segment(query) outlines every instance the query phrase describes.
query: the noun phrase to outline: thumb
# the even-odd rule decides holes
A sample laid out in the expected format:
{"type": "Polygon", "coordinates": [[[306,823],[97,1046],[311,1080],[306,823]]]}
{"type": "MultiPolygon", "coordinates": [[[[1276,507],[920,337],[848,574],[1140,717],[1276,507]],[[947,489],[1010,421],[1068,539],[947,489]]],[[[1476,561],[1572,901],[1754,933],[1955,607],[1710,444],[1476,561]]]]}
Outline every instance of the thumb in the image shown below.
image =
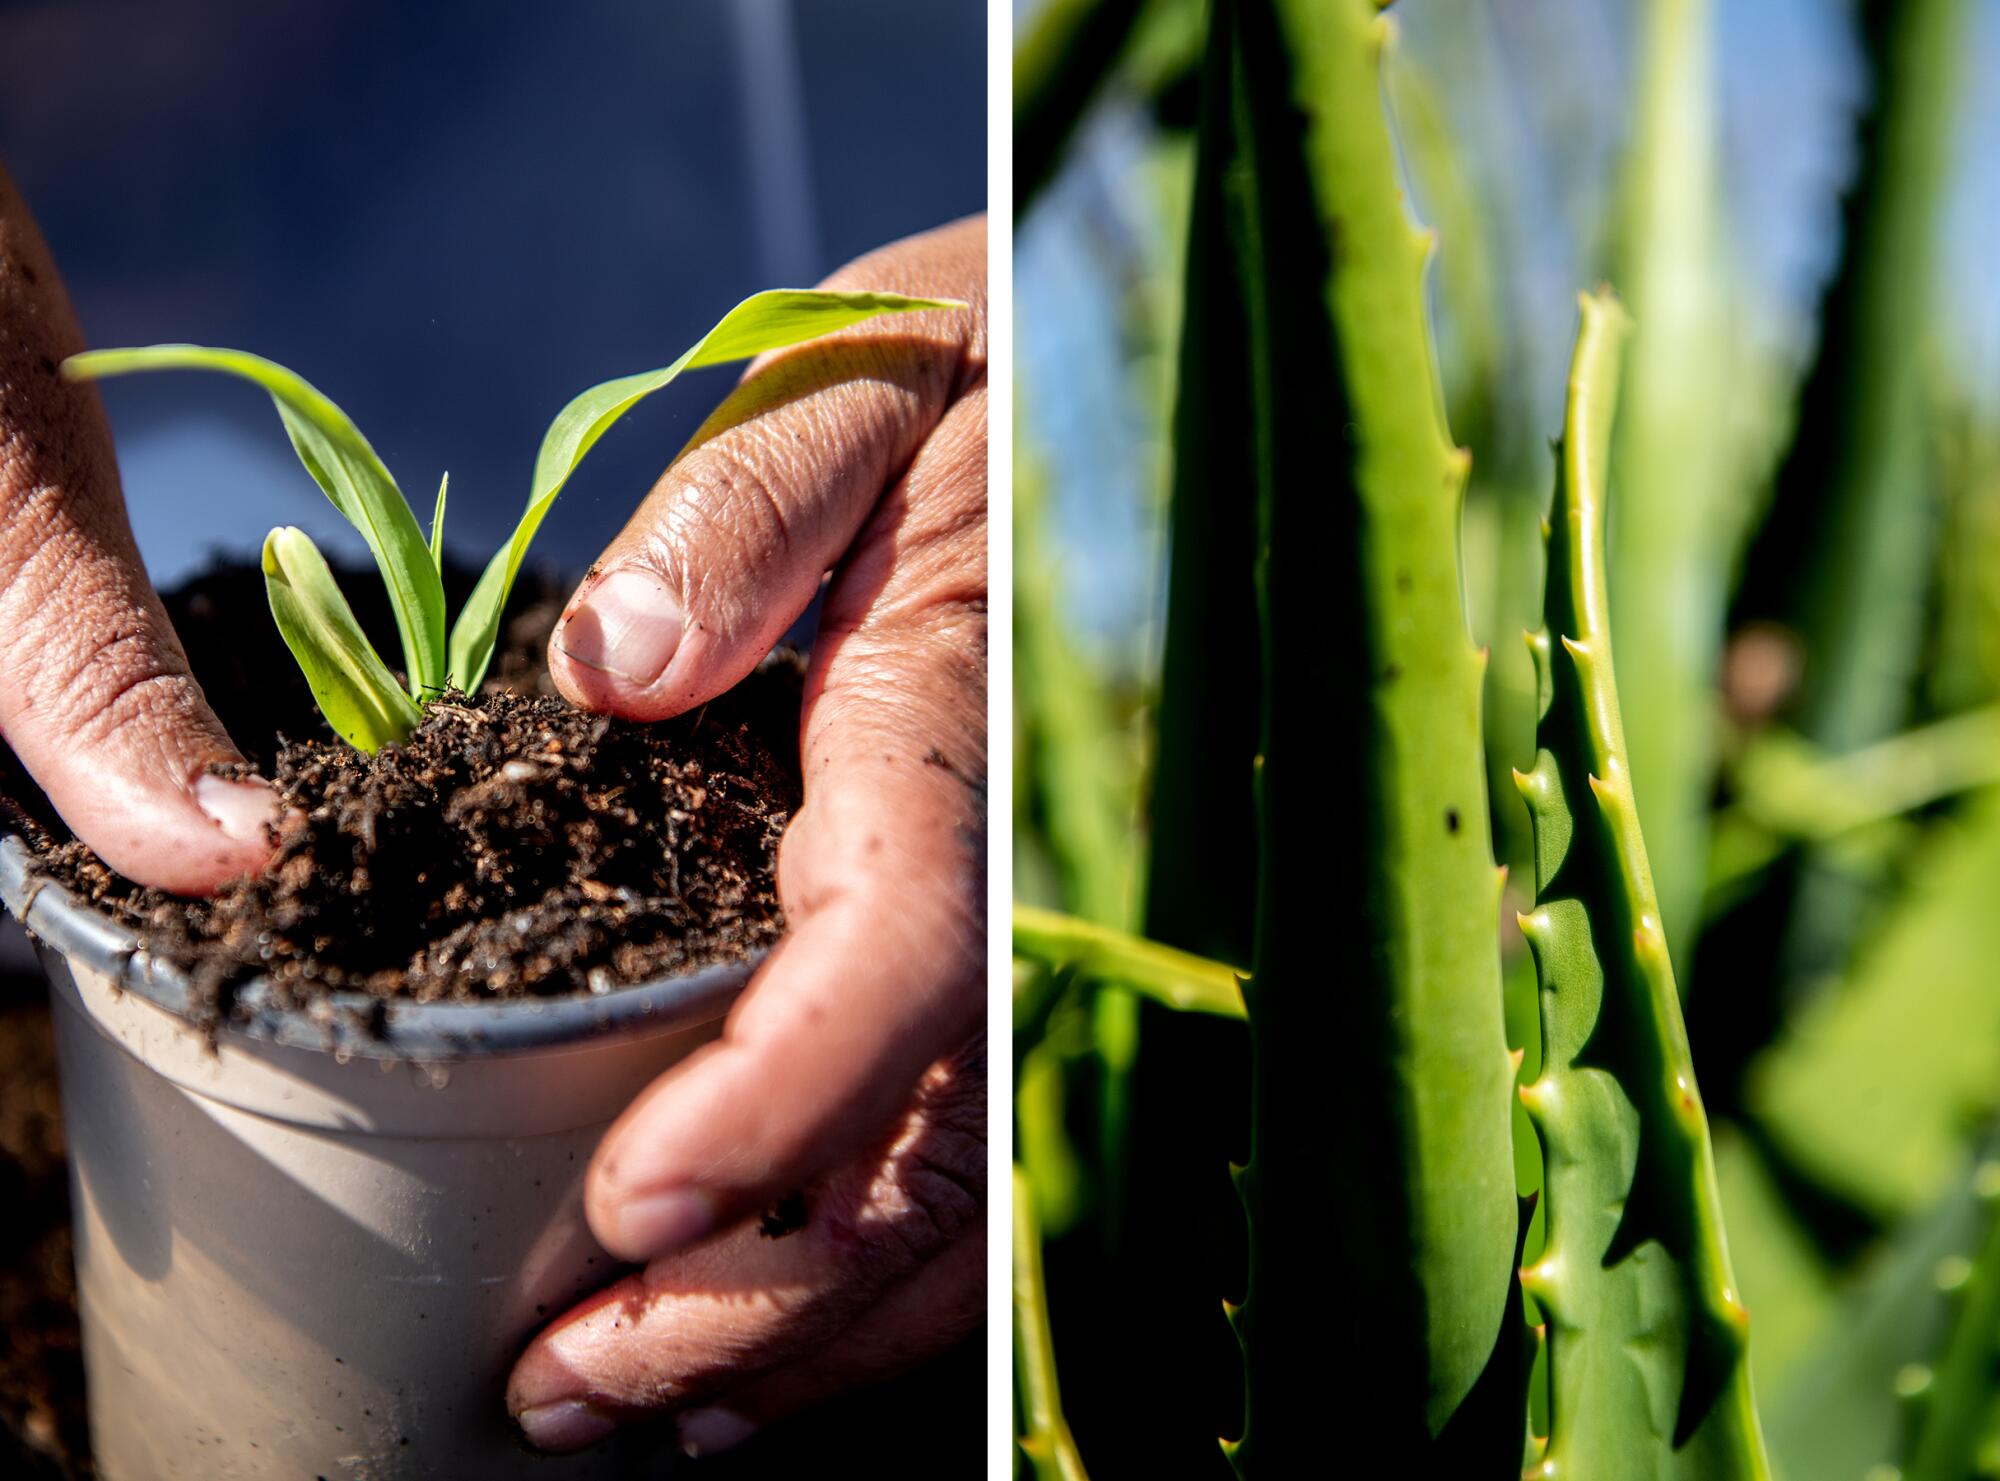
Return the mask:
{"type": "Polygon", "coordinates": [[[985,223],[976,218],[892,244],[844,268],[822,286],[965,299],[969,310],[902,315],[875,321],[761,359],[660,480],[573,598],[549,644],[551,674],[566,697],[586,708],[652,721],[693,708],[742,679],[807,608],[822,581],[953,404],[984,377],[985,223]]]}
{"type": "Polygon", "coordinates": [[[269,862],[277,796],[261,781],[224,780],[209,770],[244,760],[210,711],[138,555],[120,493],[107,427],[95,389],[60,379],[59,362],[82,348],[81,336],[44,245],[12,181],[0,170],[0,733],[75,834],[129,879],[183,894],[206,893],[269,862]]]}

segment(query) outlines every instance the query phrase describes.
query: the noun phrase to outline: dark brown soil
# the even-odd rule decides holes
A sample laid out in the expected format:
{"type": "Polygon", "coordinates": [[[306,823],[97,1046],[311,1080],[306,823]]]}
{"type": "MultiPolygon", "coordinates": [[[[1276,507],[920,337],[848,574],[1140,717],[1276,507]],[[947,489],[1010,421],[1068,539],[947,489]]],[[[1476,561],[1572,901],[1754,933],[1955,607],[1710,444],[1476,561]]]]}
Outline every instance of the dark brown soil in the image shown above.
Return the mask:
{"type": "MultiPolygon", "coordinates": [[[[273,685],[274,672],[297,677],[287,654],[240,640],[273,627],[261,610],[245,610],[242,577],[225,570],[170,602],[213,703],[304,824],[287,831],[271,872],[195,902],[140,888],[112,873],[82,843],[37,839],[50,876],[135,927],[155,954],[192,969],[203,1009],[226,1011],[232,985],[264,975],[280,1005],[299,1006],[338,989],[428,1001],[603,992],[665,974],[743,957],[771,943],[783,928],[773,878],[776,844],[800,797],[796,753],[801,668],[789,655],[775,658],[726,696],[675,720],[644,726],[587,715],[550,694],[541,655],[556,610],[544,603],[513,624],[494,678],[479,697],[452,696],[431,706],[411,741],[367,758],[329,735],[300,684],[273,685]],[[272,733],[273,710],[280,725],[310,727],[305,740],[272,733]]],[[[342,583],[353,593],[375,584],[363,576],[342,583]]]]}
{"type": "MultiPolygon", "coordinates": [[[[18,931],[0,919],[0,1207],[8,1211],[0,1244],[0,1476],[90,1481],[91,1466],[52,1035],[45,991],[18,931]]],[[[949,1474],[976,1464],[983,1426],[985,1338],[977,1332],[943,1359],[914,1374],[828,1406],[702,1465],[718,1481],[798,1474],[832,1454],[860,1451],[893,1431],[905,1442],[883,1472],[890,1477],[949,1474]]],[[[212,706],[264,775],[283,778],[282,754],[321,755],[333,741],[266,613],[260,573],[253,567],[222,567],[166,598],[212,706]]],[[[783,790],[765,820],[772,838],[796,796],[797,681],[781,670],[681,726],[699,764],[725,770],[756,754],[758,769],[728,773],[754,781],[775,764],[783,790]],[[722,745],[723,721],[739,719],[740,758],[722,745]]],[[[496,656],[493,685],[525,698],[553,697],[541,658],[561,597],[551,582],[525,599],[496,656]]],[[[548,781],[540,779],[461,825],[490,834],[510,817],[547,851],[548,781]],[[533,828],[537,799],[543,803],[540,834],[533,828]]],[[[372,572],[342,572],[342,586],[378,645],[394,632],[372,572]]],[[[662,755],[612,727],[591,745],[598,769],[590,789],[602,794],[604,768],[637,759],[642,771],[662,755]]],[[[499,770],[463,721],[450,721],[441,764],[492,779],[499,770]]],[[[0,745],[0,797],[59,830],[4,747],[0,745]]],[[[535,712],[509,701],[502,726],[479,722],[488,739],[526,733],[533,752],[535,712]]],[[[720,828],[745,828],[740,811],[705,801],[700,814],[720,828]]],[[[753,909],[739,908],[740,939],[777,930],[775,909],[757,925],[753,909]]],[[[334,827],[324,846],[353,858],[366,841],[334,827]]],[[[124,888],[126,908],[174,911],[178,905],[124,888]]],[[[470,590],[467,575],[446,573],[453,607],[470,590]]],[[[687,765],[684,743],[667,740],[666,765],[687,765]]],[[[789,1229],[794,1209],[773,1211],[772,1238],[789,1229]]],[[[470,854],[440,865],[478,879],[470,854]]],[[[225,952],[213,959],[225,977],[243,965],[225,952]]],[[[547,858],[529,863],[522,881],[546,877],[547,858]]],[[[577,896],[593,907],[579,875],[563,866],[577,896]]],[[[611,836],[594,835],[593,849],[612,848],[619,825],[614,817],[611,836]]],[[[502,899],[510,886],[477,884],[481,896],[502,899]]],[[[554,818],[574,820],[567,801],[558,796],[554,818]]]]}

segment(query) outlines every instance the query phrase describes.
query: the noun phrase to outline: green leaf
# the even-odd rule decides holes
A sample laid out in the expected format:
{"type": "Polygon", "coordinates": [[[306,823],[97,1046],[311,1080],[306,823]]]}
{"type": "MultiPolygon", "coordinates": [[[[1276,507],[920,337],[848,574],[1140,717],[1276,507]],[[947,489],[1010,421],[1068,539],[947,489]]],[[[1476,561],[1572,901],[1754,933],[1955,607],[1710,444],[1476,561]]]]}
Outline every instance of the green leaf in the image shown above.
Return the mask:
{"type": "Polygon", "coordinates": [[[1519,919],[1541,974],[1542,1072],[1519,1093],[1544,1147],[1546,1246],[1521,1281],[1545,1317],[1551,1392],[1545,1475],[1644,1477],[1670,1481],[1770,1481],[1746,1360],[1748,1321],[1726,1250],[1716,1166],[1636,805],[1614,665],[1605,537],[1609,448],[1627,318],[1608,289],[1583,297],[1548,533],[1544,627],[1530,637],[1544,696],[1535,763],[1516,780],[1534,823],[1536,908],[1519,919]]]}
{"type": "Polygon", "coordinates": [[[223,372],[254,383],[269,394],[304,466],[342,515],[362,533],[381,571],[394,611],[413,697],[438,693],[444,681],[445,604],[439,575],[410,507],[375,451],[342,411],[313,386],[283,366],[249,353],[184,344],[167,344],[141,348],[97,350],[65,360],[62,371],[69,379],[98,379],[151,370],[188,369],[223,372]]]}
{"type": "Polygon", "coordinates": [[[1751,1113],[1807,1178],[1887,1223],[1911,1215],[1937,1197],[1962,1167],[1973,1132],[2000,1107],[2000,996],[1993,991],[1993,961],[2000,948],[2000,915],[1992,907],[1995,879],[2000,876],[2000,787],[1979,794],[1954,816],[1932,825],[1909,870],[1907,886],[1857,951],[1838,985],[1817,995],[1751,1067],[1745,1089],[1751,1113]]]}
{"type": "Polygon", "coordinates": [[[1016,1438],[1038,1481],[1087,1481],[1087,1474],[1062,1409],[1042,1259],[1042,1234],[1036,1217],[1033,1190],[1025,1173],[1018,1164],[1013,1171],[1013,1302],[1017,1380],[1025,1432],[1016,1438]]]}
{"type": "MultiPolygon", "coordinates": [[[[1247,1282],[1235,1321],[1246,1369],[1242,1440],[1225,1448],[1238,1475],[1260,1481],[1307,1474],[1492,1476],[1516,1473],[1525,1437],[1526,1395],[1514,1284],[1520,1228],[1512,1145],[1513,1067],[1506,1044],[1496,920],[1502,883],[1492,857],[1481,721],[1483,662],[1467,631],[1458,527],[1467,464],[1444,419],[1424,276],[1427,238],[1410,218],[1378,69],[1386,28],[1371,0],[1238,0],[1213,6],[1211,46],[1198,148],[1228,234],[1217,243],[1197,215],[1190,240],[1189,328],[1229,355],[1202,384],[1224,391],[1212,413],[1182,393],[1175,444],[1234,477],[1215,492],[1254,525],[1220,547],[1250,553],[1256,646],[1236,658],[1259,674],[1255,753],[1196,781],[1223,794],[1250,790],[1256,824],[1254,856],[1204,855],[1218,891],[1253,873],[1257,896],[1251,975],[1243,987],[1253,1068],[1251,1158],[1237,1179],[1248,1222],[1247,1282]],[[1300,1353],[1365,1352],[1336,1385],[1300,1353]],[[1247,437],[1253,460],[1241,471],[1228,446],[1247,437]]],[[[1212,609],[1233,615],[1246,570],[1218,565],[1212,609]]],[[[1175,511],[1213,520],[1176,491],[1175,511]]]]}
{"type": "Polygon", "coordinates": [[[1015,904],[1011,933],[1014,954],[1053,970],[1072,970],[1086,978],[1120,985],[1173,1009],[1241,1020],[1245,1016],[1240,981],[1242,974],[1235,968],[1090,921],[1033,906],[1015,904]]]}
{"type": "Polygon", "coordinates": [[[298,528],[280,527],[271,531],[264,545],[262,561],[272,613],[284,639],[304,673],[320,707],[335,731],[359,750],[372,754],[384,745],[404,741],[419,722],[420,713],[370,646],[316,545],[298,528]]]}
{"type": "Polygon", "coordinates": [[[528,507],[508,544],[494,556],[451,632],[449,672],[452,682],[469,692],[483,679],[497,636],[501,615],[525,554],[546,512],[589,450],[628,410],[687,370],[739,360],[809,340],[884,314],[965,307],[960,303],[880,293],[839,293],[804,290],[769,290],[742,301],[680,358],[664,368],[615,379],[582,392],[563,408],[549,428],[538,455],[528,507]]]}
{"type": "Polygon", "coordinates": [[[449,476],[448,471],[442,477],[436,499],[431,527],[429,544],[434,568],[442,580],[442,535],[445,519],[449,476]]]}

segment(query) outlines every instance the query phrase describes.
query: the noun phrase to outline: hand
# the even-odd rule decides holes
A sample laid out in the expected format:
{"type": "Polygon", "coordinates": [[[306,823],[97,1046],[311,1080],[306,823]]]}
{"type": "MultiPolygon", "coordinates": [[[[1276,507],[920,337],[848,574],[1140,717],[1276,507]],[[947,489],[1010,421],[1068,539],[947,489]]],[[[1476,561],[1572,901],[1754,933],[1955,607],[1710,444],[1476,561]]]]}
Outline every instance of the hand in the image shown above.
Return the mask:
{"type": "Polygon", "coordinates": [[[200,894],[264,868],[274,850],[266,827],[278,816],[275,794],[260,781],[222,781],[209,768],[243,761],[202,695],[136,549],[126,514],[107,425],[95,389],[60,379],[59,362],[83,348],[81,335],[44,243],[11,179],[0,169],[0,733],[76,835],[132,880],[183,894],[200,894]]]}
{"type": "Polygon", "coordinates": [[[966,299],[970,310],[881,320],[759,361],[663,477],[571,601],[549,647],[554,680],[579,705],[637,719],[663,719],[707,700],[747,675],[831,576],[807,680],[801,738],[806,800],[783,840],[777,879],[790,930],[732,1012],[721,1038],[654,1083],[608,1131],[587,1174],[586,1212],[606,1249],[647,1267],[565,1315],[536,1339],[514,1369],[507,1401],[533,1443],[575,1450],[636,1419],[677,1412],[684,1447],[709,1453],[830,1392],[913,1365],[973,1329],[984,1307],[984,944],[986,520],[985,221],[974,219],[892,245],[838,272],[825,286],[966,299]]]}

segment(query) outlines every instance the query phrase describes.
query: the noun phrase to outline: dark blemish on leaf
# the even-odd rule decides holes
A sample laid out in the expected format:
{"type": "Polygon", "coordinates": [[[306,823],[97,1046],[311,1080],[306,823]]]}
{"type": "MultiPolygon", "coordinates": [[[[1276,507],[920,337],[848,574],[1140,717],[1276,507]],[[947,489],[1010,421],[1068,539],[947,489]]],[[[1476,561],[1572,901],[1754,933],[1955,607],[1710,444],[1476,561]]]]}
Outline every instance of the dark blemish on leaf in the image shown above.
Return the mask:
{"type": "Polygon", "coordinates": [[[1410,573],[1406,570],[1398,570],[1395,574],[1395,582],[1398,592],[1410,592],[1413,588],[1413,580],[1410,573]]]}
{"type": "Polygon", "coordinates": [[[1460,814],[1456,808],[1447,808],[1445,816],[1446,826],[1449,833],[1455,835],[1459,832],[1461,823],[1460,814]]]}
{"type": "Polygon", "coordinates": [[[1395,663],[1391,663],[1385,666],[1383,677],[1385,681],[1393,681],[1399,678],[1402,672],[1400,665],[1395,663]]]}
{"type": "Polygon", "coordinates": [[[782,1238],[805,1228],[808,1217],[807,1205],[803,1193],[795,1191],[785,1197],[776,1205],[761,1216],[759,1234],[768,1239],[782,1238]]]}

